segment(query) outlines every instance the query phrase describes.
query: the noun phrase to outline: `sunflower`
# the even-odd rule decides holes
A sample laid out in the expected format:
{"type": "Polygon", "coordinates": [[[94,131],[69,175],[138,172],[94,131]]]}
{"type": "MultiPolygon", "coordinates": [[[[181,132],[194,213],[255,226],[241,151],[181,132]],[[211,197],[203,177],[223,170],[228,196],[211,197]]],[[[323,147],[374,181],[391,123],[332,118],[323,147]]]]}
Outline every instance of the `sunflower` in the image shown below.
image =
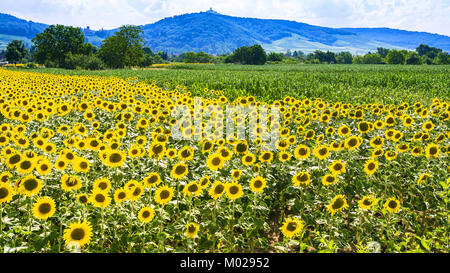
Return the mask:
{"type": "Polygon", "coordinates": [[[41,189],[42,187],[42,181],[34,176],[35,175],[29,175],[21,179],[20,184],[20,192],[30,197],[37,194],[41,189]]]}
{"type": "Polygon", "coordinates": [[[67,174],[64,174],[61,178],[60,180],[61,184],[61,188],[65,191],[69,191],[76,190],[80,189],[82,187],[82,183],[80,179],[76,176],[71,176],[67,174]]]}
{"type": "Polygon", "coordinates": [[[0,175],[0,183],[8,183],[10,178],[12,177],[12,174],[9,172],[2,172],[0,175]]]}
{"type": "Polygon", "coordinates": [[[158,173],[154,172],[150,173],[143,179],[143,185],[148,188],[150,188],[159,185],[161,182],[162,181],[160,176],[158,173]]]}
{"type": "Polygon", "coordinates": [[[21,174],[27,174],[31,173],[34,169],[36,165],[34,161],[26,158],[24,158],[16,165],[17,171],[21,174]]]}
{"type": "Polygon", "coordinates": [[[114,168],[117,167],[122,167],[123,163],[124,163],[126,158],[126,154],[124,152],[117,150],[104,150],[105,158],[100,157],[100,159],[102,159],[103,163],[110,167],[114,168]]]}
{"type": "Polygon", "coordinates": [[[86,159],[82,157],[77,157],[75,161],[73,162],[72,163],[72,167],[75,172],[80,172],[84,173],[88,172],[90,168],[90,164],[89,160],[86,159]]]}
{"type": "Polygon", "coordinates": [[[199,229],[199,225],[198,225],[194,223],[188,223],[190,224],[186,225],[186,229],[185,236],[191,238],[195,238],[197,236],[199,229]]]}
{"type": "Polygon", "coordinates": [[[155,201],[156,203],[164,205],[172,200],[174,193],[174,189],[169,187],[166,185],[161,187],[160,187],[156,190],[155,195],[155,201]]]}
{"type": "Polygon", "coordinates": [[[432,129],[433,131],[434,125],[432,121],[428,121],[426,122],[422,125],[422,127],[423,131],[428,132],[430,132],[432,129]]]}
{"type": "Polygon", "coordinates": [[[215,181],[211,188],[210,189],[208,193],[213,199],[217,199],[221,197],[225,191],[225,184],[219,181],[215,181]]]}
{"type": "Polygon", "coordinates": [[[299,160],[303,160],[308,158],[310,155],[310,151],[309,147],[308,147],[304,145],[300,144],[301,145],[298,145],[294,151],[294,157],[299,160]]]}
{"type": "Polygon", "coordinates": [[[397,157],[397,153],[394,151],[386,151],[384,154],[384,155],[386,159],[387,160],[391,160],[389,161],[396,159],[397,157]]]}
{"type": "Polygon", "coordinates": [[[44,176],[48,175],[51,171],[52,169],[52,165],[48,159],[47,158],[43,158],[38,161],[36,166],[35,168],[40,175],[44,176]]]}
{"type": "Polygon", "coordinates": [[[203,189],[199,182],[195,181],[191,181],[193,182],[190,182],[184,186],[183,192],[185,196],[198,196],[202,193],[202,189],[203,189]]]}
{"type": "Polygon", "coordinates": [[[64,231],[64,239],[67,245],[74,243],[75,243],[81,247],[89,243],[91,239],[92,233],[92,227],[89,222],[83,221],[84,222],[77,221],[79,222],[74,222],[69,225],[64,231]]]}
{"type": "Polygon", "coordinates": [[[140,209],[138,213],[138,217],[141,222],[146,223],[151,222],[155,215],[154,209],[150,207],[144,207],[140,209]]]}
{"type": "Polygon", "coordinates": [[[115,190],[114,195],[114,202],[116,203],[120,203],[128,199],[128,191],[122,188],[120,189],[115,190]]]}
{"type": "Polygon", "coordinates": [[[434,143],[429,143],[425,149],[425,153],[427,158],[437,158],[439,155],[440,151],[439,147],[435,144],[434,143]]]}
{"type": "Polygon", "coordinates": [[[330,155],[330,150],[328,146],[324,145],[319,145],[321,146],[317,146],[313,151],[313,154],[320,160],[322,160],[326,158],[330,155]]]}
{"type": "Polygon", "coordinates": [[[237,142],[234,149],[235,153],[241,155],[246,154],[248,151],[249,146],[248,145],[247,141],[243,140],[242,140],[238,142],[237,142]]]}
{"type": "Polygon", "coordinates": [[[325,174],[327,175],[323,176],[322,180],[322,184],[326,186],[332,185],[336,183],[337,181],[337,176],[334,174],[325,174]]]}
{"type": "Polygon", "coordinates": [[[222,158],[218,153],[213,153],[208,156],[207,159],[206,164],[207,162],[207,167],[211,170],[217,170],[222,168],[225,162],[222,158]]]}
{"type": "Polygon", "coordinates": [[[242,170],[234,169],[233,171],[232,169],[231,175],[233,179],[234,180],[239,180],[242,174],[242,170]]]}
{"type": "Polygon", "coordinates": [[[54,214],[56,210],[55,207],[55,203],[53,199],[49,197],[42,197],[38,199],[37,200],[33,207],[33,214],[37,219],[44,220],[50,217],[54,214]]]}
{"type": "Polygon", "coordinates": [[[422,155],[423,151],[423,149],[421,147],[417,146],[411,149],[411,154],[414,156],[418,156],[422,155]]]}
{"type": "Polygon", "coordinates": [[[187,165],[183,163],[178,163],[173,166],[173,167],[170,174],[172,178],[177,179],[181,179],[188,174],[189,170],[187,165]]]}
{"type": "Polygon", "coordinates": [[[273,153],[270,151],[264,151],[258,156],[259,160],[263,163],[270,163],[273,159],[273,153]]]}
{"type": "Polygon", "coordinates": [[[87,194],[80,194],[78,195],[77,196],[77,201],[82,204],[84,205],[88,203],[89,202],[89,198],[87,194]]]}
{"type": "Polygon", "coordinates": [[[226,194],[229,199],[233,200],[239,198],[243,195],[243,190],[241,185],[236,182],[231,182],[226,184],[226,194]]]}
{"type": "Polygon", "coordinates": [[[340,160],[337,160],[333,161],[331,165],[330,165],[328,169],[333,173],[331,174],[338,175],[342,173],[346,173],[346,164],[344,163],[340,160]]]}
{"type": "Polygon", "coordinates": [[[347,149],[351,151],[357,149],[360,145],[362,143],[360,138],[355,136],[350,136],[345,140],[345,144],[344,144],[347,149]]]}
{"type": "Polygon", "coordinates": [[[291,180],[294,185],[294,186],[298,186],[302,185],[306,186],[310,184],[311,180],[310,178],[310,174],[307,172],[300,172],[293,176],[291,180]]]}
{"type": "Polygon", "coordinates": [[[291,154],[289,152],[283,151],[279,153],[279,157],[278,157],[280,162],[285,162],[290,160],[291,156],[291,154]]]}
{"type": "Polygon", "coordinates": [[[0,204],[4,203],[8,203],[11,201],[14,194],[14,191],[12,187],[7,183],[0,182],[0,204]]]}
{"type": "Polygon", "coordinates": [[[384,207],[386,209],[390,212],[393,213],[397,213],[400,209],[401,208],[400,203],[397,199],[393,198],[390,198],[385,202],[384,207]]]}
{"type": "Polygon", "coordinates": [[[98,178],[94,180],[93,186],[94,190],[97,189],[108,192],[111,188],[112,186],[110,180],[107,178],[98,178]]]}
{"type": "Polygon", "coordinates": [[[328,206],[327,210],[333,215],[337,212],[342,210],[348,207],[347,201],[343,195],[336,195],[338,196],[334,197],[328,206]]]}
{"type": "Polygon", "coordinates": [[[91,204],[95,207],[105,208],[110,204],[111,200],[112,199],[108,196],[107,192],[97,189],[95,189],[92,193],[89,200],[91,204]]]}
{"type": "Polygon", "coordinates": [[[194,156],[194,149],[192,147],[186,146],[187,147],[183,147],[180,151],[179,149],[178,156],[178,158],[182,161],[187,161],[185,162],[192,160],[194,156]]]}
{"type": "Polygon", "coordinates": [[[260,176],[256,176],[250,180],[250,189],[255,192],[260,193],[262,193],[264,189],[266,186],[266,180],[262,177],[260,176]]]}
{"type": "Polygon", "coordinates": [[[133,187],[129,189],[128,190],[127,196],[129,200],[134,201],[138,200],[143,194],[144,192],[144,187],[137,181],[135,181],[134,187],[133,187]]]}
{"type": "Polygon", "coordinates": [[[366,161],[364,165],[364,170],[366,174],[370,175],[374,174],[377,169],[378,169],[379,165],[378,161],[371,159],[370,159],[366,161]]]}
{"type": "Polygon", "coordinates": [[[373,196],[364,196],[358,203],[359,207],[364,210],[368,210],[377,204],[377,199],[373,196]]]}
{"type": "Polygon", "coordinates": [[[253,154],[249,152],[250,153],[245,154],[242,158],[242,164],[246,166],[252,165],[256,160],[256,158],[253,154]]]}
{"type": "Polygon", "coordinates": [[[289,217],[291,218],[286,218],[281,229],[282,232],[285,237],[290,238],[294,237],[300,232],[301,232],[304,226],[303,221],[302,221],[296,217],[289,217]]]}
{"type": "Polygon", "coordinates": [[[344,125],[338,128],[338,134],[342,137],[348,137],[346,136],[350,135],[351,131],[349,127],[346,125],[344,125]]]}

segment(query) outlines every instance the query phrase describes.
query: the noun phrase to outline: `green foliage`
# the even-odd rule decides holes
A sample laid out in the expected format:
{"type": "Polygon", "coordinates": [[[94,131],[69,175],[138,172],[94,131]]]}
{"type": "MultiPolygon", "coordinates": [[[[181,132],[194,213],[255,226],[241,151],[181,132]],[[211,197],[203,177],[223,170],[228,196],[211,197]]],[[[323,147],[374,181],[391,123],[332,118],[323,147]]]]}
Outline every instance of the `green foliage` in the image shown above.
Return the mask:
{"type": "Polygon", "coordinates": [[[450,55],[446,52],[439,52],[435,58],[434,62],[439,65],[442,64],[450,64],[450,55]]]}
{"type": "Polygon", "coordinates": [[[420,57],[418,53],[416,52],[411,51],[406,54],[405,60],[405,64],[416,65],[420,64],[420,57]]]}
{"type": "Polygon", "coordinates": [[[64,64],[64,68],[69,69],[80,69],[95,70],[99,70],[104,68],[104,63],[97,57],[91,54],[92,55],[88,55],[78,54],[73,55],[69,52],[66,56],[64,64]]]}
{"type": "Polygon", "coordinates": [[[363,56],[363,60],[362,60],[364,64],[379,64],[383,63],[382,57],[377,53],[368,53],[363,56]]]}
{"type": "Polygon", "coordinates": [[[60,67],[63,67],[66,56],[69,52],[72,54],[89,54],[92,49],[92,45],[85,44],[84,35],[79,28],[60,25],[51,25],[42,32],[38,34],[32,40],[35,46],[34,57],[37,62],[41,64],[48,63],[53,63],[60,67]]]}
{"type": "Polygon", "coordinates": [[[405,60],[405,58],[402,52],[401,51],[392,49],[392,50],[388,51],[390,52],[386,55],[386,62],[389,64],[404,64],[405,60]]]}
{"type": "Polygon", "coordinates": [[[420,44],[416,49],[417,53],[421,56],[425,55],[432,59],[434,59],[437,55],[439,53],[443,50],[435,47],[431,47],[425,44],[420,44]]]}
{"type": "Polygon", "coordinates": [[[225,59],[225,62],[227,62],[255,65],[263,65],[266,61],[266,54],[263,48],[259,45],[252,45],[254,46],[246,47],[241,47],[234,50],[233,54],[232,54],[225,59]]]}
{"type": "Polygon", "coordinates": [[[98,53],[98,55],[109,68],[122,68],[126,66],[130,67],[140,65],[144,57],[143,42],[143,32],[142,28],[138,26],[127,25],[121,27],[120,30],[113,35],[104,40],[102,45],[98,53]]]}
{"type": "Polygon", "coordinates": [[[281,62],[284,58],[284,55],[282,53],[278,53],[272,52],[267,55],[267,61],[277,62],[281,62]]]}
{"type": "Polygon", "coordinates": [[[349,52],[340,52],[340,53],[336,55],[336,62],[339,64],[351,64],[352,62],[353,57],[351,53],[349,52]]]}
{"type": "Polygon", "coordinates": [[[27,57],[29,53],[24,44],[23,41],[17,40],[12,40],[8,45],[5,54],[6,60],[11,63],[16,63],[20,62],[25,58],[27,57]]]}

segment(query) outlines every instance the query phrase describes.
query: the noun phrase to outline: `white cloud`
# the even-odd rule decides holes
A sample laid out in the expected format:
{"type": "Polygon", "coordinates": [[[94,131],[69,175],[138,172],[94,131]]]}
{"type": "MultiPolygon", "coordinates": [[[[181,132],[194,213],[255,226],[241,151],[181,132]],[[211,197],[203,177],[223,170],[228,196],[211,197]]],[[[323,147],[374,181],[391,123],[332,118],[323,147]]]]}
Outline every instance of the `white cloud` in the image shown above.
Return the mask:
{"type": "Polygon", "coordinates": [[[0,12],[8,13],[24,19],[51,24],[60,24],[80,26],[84,27],[88,25],[95,29],[101,28],[110,29],[126,24],[146,24],[155,22],[165,17],[194,12],[205,11],[211,7],[220,13],[233,16],[292,20],[321,26],[334,27],[386,27],[443,34],[450,36],[450,15],[450,2],[446,0],[256,0],[252,1],[234,0],[204,0],[196,1],[174,0],[33,0],[2,0],[2,6],[0,12]]]}

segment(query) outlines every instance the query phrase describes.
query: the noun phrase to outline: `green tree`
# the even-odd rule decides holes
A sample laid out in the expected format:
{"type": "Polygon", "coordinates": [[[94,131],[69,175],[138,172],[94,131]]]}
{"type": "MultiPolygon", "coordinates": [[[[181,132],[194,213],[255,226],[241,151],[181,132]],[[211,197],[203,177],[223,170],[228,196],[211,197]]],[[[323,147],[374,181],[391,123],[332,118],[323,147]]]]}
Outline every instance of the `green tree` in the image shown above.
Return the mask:
{"type": "Polygon", "coordinates": [[[425,44],[421,44],[416,48],[416,52],[421,56],[423,56],[425,55],[432,59],[434,59],[438,54],[439,53],[443,50],[435,47],[431,47],[425,44]]]}
{"type": "Polygon", "coordinates": [[[242,64],[259,65],[263,65],[266,61],[266,54],[263,48],[259,45],[252,45],[254,46],[246,47],[245,46],[235,49],[234,52],[230,56],[226,57],[225,62],[230,62],[234,63],[238,62],[242,64]]]}
{"type": "Polygon", "coordinates": [[[12,40],[7,46],[5,54],[5,57],[7,61],[14,64],[20,62],[25,58],[26,58],[28,54],[28,50],[27,50],[23,41],[19,40],[12,40]]]}
{"type": "MultiPolygon", "coordinates": [[[[278,53],[272,52],[267,55],[267,61],[278,62],[282,61],[284,56],[282,53],[278,53]]],[[[295,53],[297,52],[295,51],[294,51],[295,53]]]]}
{"type": "Polygon", "coordinates": [[[351,53],[349,52],[340,52],[340,53],[336,55],[336,62],[340,64],[351,64],[352,62],[353,57],[351,53]]]}
{"type": "Polygon", "coordinates": [[[143,31],[140,26],[124,25],[114,35],[109,37],[103,41],[102,45],[98,53],[99,58],[110,68],[122,68],[126,66],[137,66],[141,64],[145,53],[143,49],[143,31]]]}
{"type": "Polygon", "coordinates": [[[389,64],[404,64],[405,58],[401,51],[392,49],[393,50],[390,50],[386,57],[386,62],[389,64]]]}
{"type": "Polygon", "coordinates": [[[435,58],[434,61],[435,64],[450,64],[450,55],[446,52],[439,52],[435,58]]]}
{"type": "Polygon", "coordinates": [[[385,58],[387,55],[389,51],[389,49],[381,47],[377,47],[377,53],[383,58],[385,58]]]}
{"type": "Polygon", "coordinates": [[[411,65],[416,65],[420,64],[420,57],[418,53],[413,51],[411,51],[407,53],[405,59],[405,63],[411,65]]]}
{"type": "Polygon", "coordinates": [[[368,53],[363,56],[363,63],[366,64],[382,64],[383,62],[382,58],[381,58],[380,54],[376,53],[368,53]]]}
{"type": "Polygon", "coordinates": [[[49,62],[54,63],[58,66],[63,67],[65,58],[67,53],[76,54],[89,54],[92,49],[92,45],[85,43],[84,35],[80,28],[60,25],[51,25],[45,29],[42,33],[37,34],[32,40],[35,46],[34,55],[35,60],[40,64],[49,63],[49,62]]]}

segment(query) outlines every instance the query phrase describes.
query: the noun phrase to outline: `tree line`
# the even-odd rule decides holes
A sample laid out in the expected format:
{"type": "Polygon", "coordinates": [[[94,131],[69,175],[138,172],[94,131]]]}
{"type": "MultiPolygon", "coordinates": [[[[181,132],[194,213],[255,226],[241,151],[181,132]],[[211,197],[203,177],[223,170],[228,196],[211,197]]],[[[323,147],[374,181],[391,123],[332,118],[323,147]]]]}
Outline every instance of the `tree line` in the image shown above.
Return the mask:
{"type": "Polygon", "coordinates": [[[333,64],[404,64],[408,65],[431,64],[450,64],[450,55],[441,49],[422,44],[417,47],[415,51],[390,49],[378,47],[376,52],[369,52],[363,55],[353,55],[349,52],[335,52],[318,50],[307,54],[301,51],[288,51],[284,53],[267,52],[259,45],[245,46],[235,49],[232,53],[216,56],[201,52],[186,52],[176,56],[162,51],[155,53],[148,47],[144,47],[143,31],[140,26],[127,25],[120,27],[118,31],[104,40],[99,48],[85,41],[84,34],[80,28],[60,25],[51,25],[32,39],[33,45],[29,51],[22,41],[14,40],[8,44],[6,51],[0,52],[0,59],[4,58],[11,63],[27,62],[32,61],[43,64],[47,67],[56,67],[70,69],[80,68],[93,70],[106,68],[145,67],[157,63],[175,62],[196,63],[234,63],[254,65],[261,65],[267,63],[299,63],[318,64],[322,63],[333,64]]]}

